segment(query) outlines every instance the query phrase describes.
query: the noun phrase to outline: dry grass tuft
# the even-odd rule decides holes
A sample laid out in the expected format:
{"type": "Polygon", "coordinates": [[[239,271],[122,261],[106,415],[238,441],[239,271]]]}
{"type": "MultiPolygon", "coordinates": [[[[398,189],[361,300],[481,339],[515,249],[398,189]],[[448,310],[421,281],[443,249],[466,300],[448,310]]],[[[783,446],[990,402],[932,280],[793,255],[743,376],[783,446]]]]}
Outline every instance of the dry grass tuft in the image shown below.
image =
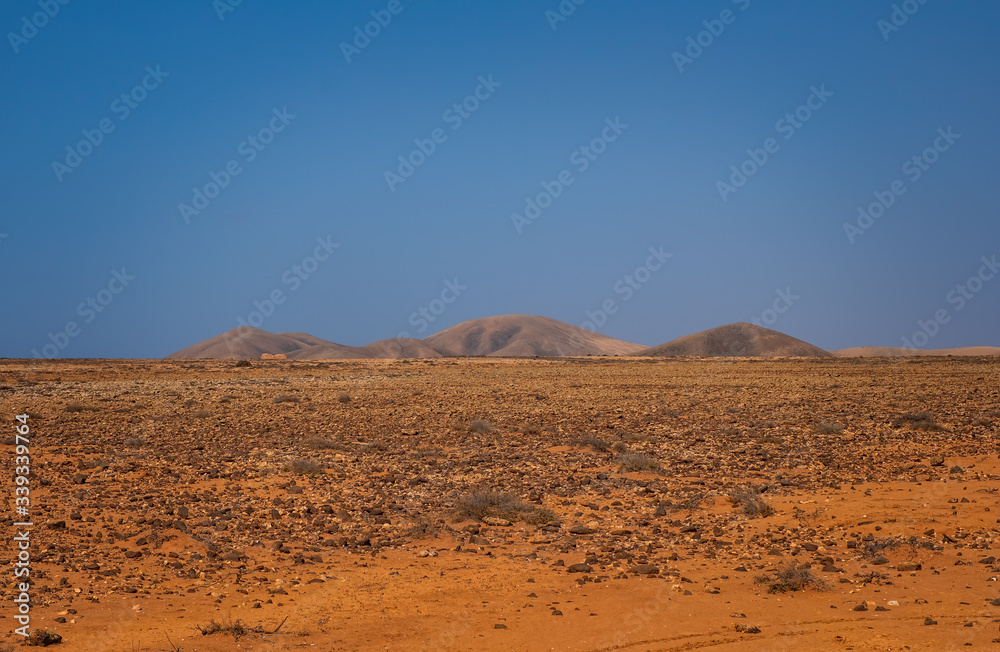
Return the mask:
{"type": "Polygon", "coordinates": [[[528,503],[509,494],[488,490],[480,490],[459,498],[454,513],[455,520],[475,520],[480,521],[487,517],[497,517],[512,521],[523,521],[530,524],[543,525],[557,520],[555,513],[550,510],[528,503]]]}
{"type": "Polygon", "coordinates": [[[774,577],[766,574],[755,577],[755,583],[769,583],[768,593],[773,594],[791,592],[812,588],[819,590],[827,590],[825,581],[813,574],[807,565],[802,567],[798,567],[789,562],[779,568],[774,577]]]}
{"type": "Polygon", "coordinates": [[[309,475],[314,474],[322,474],[326,472],[323,466],[319,463],[313,460],[305,459],[297,459],[288,463],[285,469],[293,473],[309,475]]]}
{"type": "Polygon", "coordinates": [[[772,515],[775,511],[773,507],[766,502],[761,496],[761,491],[755,488],[748,486],[734,488],[729,495],[729,499],[732,505],[740,508],[743,514],[750,518],[766,517],[772,515]]]}
{"type": "Polygon", "coordinates": [[[475,419],[468,424],[468,431],[478,434],[488,434],[494,431],[493,425],[488,421],[480,419],[475,419]]]}
{"type": "Polygon", "coordinates": [[[643,453],[627,453],[618,456],[616,460],[622,471],[630,472],[641,471],[655,471],[660,469],[660,462],[650,455],[643,453]]]}

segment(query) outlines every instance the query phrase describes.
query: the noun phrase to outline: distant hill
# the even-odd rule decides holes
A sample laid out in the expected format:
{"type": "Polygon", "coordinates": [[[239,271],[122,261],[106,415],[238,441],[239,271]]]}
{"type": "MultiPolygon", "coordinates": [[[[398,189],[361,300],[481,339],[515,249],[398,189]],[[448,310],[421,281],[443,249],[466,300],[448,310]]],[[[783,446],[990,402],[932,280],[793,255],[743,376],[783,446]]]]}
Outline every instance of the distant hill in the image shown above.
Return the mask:
{"type": "Polygon", "coordinates": [[[240,327],[213,337],[166,356],[167,359],[188,359],[205,358],[228,359],[259,358],[263,353],[278,354],[289,354],[304,348],[324,344],[331,345],[334,344],[304,333],[272,333],[252,327],[240,327]]]}
{"type": "Polygon", "coordinates": [[[948,349],[909,349],[901,347],[856,347],[831,351],[836,357],[893,357],[958,356],[983,356],[1000,355],[1000,347],[979,346],[948,349]]]}
{"type": "Polygon", "coordinates": [[[655,347],[639,351],[634,355],[643,356],[689,356],[714,357],[825,357],[833,354],[811,344],[779,332],[747,323],[735,323],[685,336],[655,347]]]}
{"type": "Polygon", "coordinates": [[[435,358],[447,356],[504,356],[513,357],[611,355],[725,357],[800,357],[830,356],[845,357],[978,356],[1000,355],[1000,347],[981,346],[950,349],[913,350],[897,347],[856,347],[830,352],[780,332],[746,323],[731,324],[682,337],[652,348],[619,340],[546,317],[514,314],[469,320],[421,340],[410,338],[392,338],[357,347],[338,344],[306,333],[271,333],[260,329],[248,327],[231,330],[168,355],[168,359],[214,358],[219,359],[255,359],[264,354],[284,354],[290,359],[308,360],[386,358],[435,358]]]}
{"type": "Polygon", "coordinates": [[[436,358],[443,357],[440,352],[422,340],[411,338],[394,338],[378,341],[359,348],[371,358],[436,358]]]}
{"type": "Polygon", "coordinates": [[[433,358],[442,357],[440,353],[420,340],[409,338],[396,338],[379,341],[362,347],[352,347],[331,343],[303,348],[287,355],[289,359],[316,360],[380,358],[433,358]]]}
{"type": "Polygon", "coordinates": [[[427,338],[423,341],[446,356],[571,356],[594,355],[626,355],[643,349],[643,346],[622,341],[549,318],[529,315],[504,315],[466,321],[427,338]]]}

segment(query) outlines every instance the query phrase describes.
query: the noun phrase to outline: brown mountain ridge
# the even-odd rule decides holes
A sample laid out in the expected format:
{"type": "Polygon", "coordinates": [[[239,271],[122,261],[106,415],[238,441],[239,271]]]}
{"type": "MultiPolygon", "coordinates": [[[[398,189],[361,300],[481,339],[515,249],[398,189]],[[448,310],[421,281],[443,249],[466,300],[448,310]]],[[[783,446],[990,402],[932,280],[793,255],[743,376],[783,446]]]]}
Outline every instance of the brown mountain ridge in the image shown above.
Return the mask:
{"type": "Polygon", "coordinates": [[[356,347],[335,343],[304,333],[271,333],[257,328],[243,327],[218,335],[171,354],[166,358],[177,359],[207,358],[224,359],[260,358],[262,354],[284,354],[288,358],[302,360],[424,358],[464,356],[528,357],[543,356],[612,356],[627,355],[660,357],[677,356],[717,357],[840,357],[978,355],[999,355],[1000,347],[968,347],[955,349],[913,350],[890,347],[864,347],[827,351],[802,340],[777,331],[747,323],[735,323],[684,336],[651,348],[617,339],[542,316],[514,314],[475,319],[460,323],[423,339],[403,338],[388,339],[356,347]]]}

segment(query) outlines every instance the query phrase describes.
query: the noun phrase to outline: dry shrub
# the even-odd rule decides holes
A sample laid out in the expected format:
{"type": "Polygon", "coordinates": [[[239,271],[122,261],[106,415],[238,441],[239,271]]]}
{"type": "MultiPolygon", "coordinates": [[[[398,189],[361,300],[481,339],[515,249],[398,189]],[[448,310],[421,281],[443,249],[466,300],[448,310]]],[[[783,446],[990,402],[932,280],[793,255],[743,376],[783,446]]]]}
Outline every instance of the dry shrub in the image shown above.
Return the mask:
{"type": "Polygon", "coordinates": [[[641,471],[655,471],[660,469],[660,464],[653,456],[643,453],[629,453],[620,455],[616,458],[616,462],[620,464],[621,470],[628,472],[641,471]]]}
{"type": "Polygon", "coordinates": [[[825,581],[813,574],[807,565],[800,567],[795,566],[793,562],[789,562],[778,568],[775,577],[766,574],[755,577],[755,583],[769,583],[768,592],[772,594],[803,590],[810,587],[819,590],[825,590],[827,586],[825,581]]]}
{"type": "Polygon", "coordinates": [[[747,486],[733,488],[729,496],[729,499],[732,505],[741,509],[742,513],[749,518],[766,517],[774,513],[773,507],[766,502],[761,496],[761,491],[753,487],[747,486]]]}
{"type": "Polygon", "coordinates": [[[929,412],[925,411],[916,413],[905,413],[901,415],[896,419],[895,424],[897,427],[902,426],[907,426],[914,430],[939,431],[945,429],[937,423],[929,412]]]}
{"type": "Polygon", "coordinates": [[[606,452],[611,448],[609,444],[603,440],[593,436],[584,436],[572,440],[571,443],[581,446],[589,446],[594,449],[601,452],[606,452]]]}
{"type": "Polygon", "coordinates": [[[475,419],[468,424],[468,431],[478,434],[488,434],[494,431],[494,426],[488,421],[480,419],[475,419]]]}
{"type": "Polygon", "coordinates": [[[526,502],[509,494],[488,490],[479,490],[461,497],[457,501],[454,513],[455,520],[475,520],[480,521],[487,517],[497,517],[512,521],[523,521],[530,524],[540,525],[556,521],[556,515],[552,511],[526,502]]]}
{"type": "Polygon", "coordinates": [[[288,463],[285,470],[298,474],[320,474],[325,473],[325,470],[321,464],[313,460],[305,459],[297,459],[288,463]]]}

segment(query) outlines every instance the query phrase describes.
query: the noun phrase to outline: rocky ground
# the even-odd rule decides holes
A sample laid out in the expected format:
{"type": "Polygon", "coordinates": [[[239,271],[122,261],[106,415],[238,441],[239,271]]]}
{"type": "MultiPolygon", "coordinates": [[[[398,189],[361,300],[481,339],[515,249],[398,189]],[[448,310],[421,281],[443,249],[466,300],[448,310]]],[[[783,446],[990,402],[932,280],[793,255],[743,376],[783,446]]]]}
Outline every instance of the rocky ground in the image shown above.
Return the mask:
{"type": "MultiPolygon", "coordinates": [[[[15,475],[15,414],[30,414],[32,628],[62,635],[58,650],[235,650],[897,650],[1000,649],[1000,592],[998,588],[1000,365],[996,357],[885,359],[453,359],[374,361],[0,361],[0,411],[9,431],[1,458],[10,479],[15,475]]],[[[0,646],[18,644],[13,570],[6,575],[0,646]]],[[[11,570],[17,553],[11,541],[0,555],[11,570]]]]}

